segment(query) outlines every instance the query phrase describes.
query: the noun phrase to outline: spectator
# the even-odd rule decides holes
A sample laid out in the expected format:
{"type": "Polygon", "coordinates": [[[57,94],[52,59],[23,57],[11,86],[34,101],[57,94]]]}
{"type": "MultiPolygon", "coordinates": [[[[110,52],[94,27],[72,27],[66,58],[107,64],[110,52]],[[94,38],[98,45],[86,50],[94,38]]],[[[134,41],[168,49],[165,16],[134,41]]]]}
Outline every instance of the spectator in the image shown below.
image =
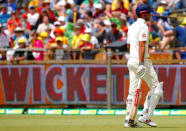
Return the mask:
{"type": "Polygon", "coordinates": [[[116,10],[117,8],[121,7],[121,6],[127,10],[129,10],[129,0],[113,0],[112,5],[112,10],[116,10]]]}
{"type": "MultiPolygon", "coordinates": [[[[18,62],[26,59],[27,58],[26,53],[26,51],[22,50],[18,50],[14,52],[13,55],[10,60],[12,62],[17,61],[18,62]]],[[[18,48],[16,49],[26,49],[26,44],[25,39],[20,38],[19,40],[18,38],[18,48]]]]}
{"type": "Polygon", "coordinates": [[[10,15],[11,13],[16,11],[16,2],[13,0],[8,0],[7,4],[6,5],[8,9],[9,10],[7,10],[10,15]]]}
{"type": "Polygon", "coordinates": [[[85,14],[85,16],[81,16],[81,19],[84,21],[85,25],[86,28],[90,28],[93,29],[95,24],[95,18],[94,20],[93,15],[91,11],[87,11],[85,14]],[[83,18],[84,18],[84,19],[83,20],[83,18]]]}
{"type": "MultiPolygon", "coordinates": [[[[122,33],[117,29],[117,24],[114,22],[112,22],[111,27],[112,27],[111,31],[106,34],[106,45],[108,45],[114,42],[119,41],[120,41],[122,37],[122,33]]],[[[103,59],[106,60],[107,58],[106,51],[104,51],[103,59]]],[[[118,55],[114,55],[116,59],[119,59],[120,57],[118,55]]]]}
{"type": "MultiPolygon", "coordinates": [[[[100,3],[99,0],[84,0],[81,5],[81,9],[84,9],[86,6],[91,4],[91,6],[89,8],[90,10],[92,6],[92,4],[99,4],[100,3]]],[[[91,11],[92,11],[93,10],[91,10],[91,11]]]]}
{"type": "MultiPolygon", "coordinates": [[[[33,35],[35,35],[33,39],[34,40],[30,47],[32,49],[37,49],[35,50],[40,49],[44,49],[44,39],[47,38],[47,35],[43,34],[45,35],[41,34],[39,40],[37,37],[36,31],[33,35]]],[[[35,60],[38,61],[44,60],[44,51],[34,51],[33,54],[35,60]]]]}
{"type": "Polygon", "coordinates": [[[44,16],[43,18],[43,22],[39,25],[37,29],[37,33],[40,34],[42,32],[43,32],[54,29],[54,25],[50,23],[49,22],[49,17],[48,16],[44,16]]]}
{"type": "Polygon", "coordinates": [[[99,49],[100,47],[100,46],[96,37],[92,35],[92,30],[90,28],[86,28],[85,33],[86,35],[87,33],[90,37],[90,42],[92,45],[92,49],[99,49]]]}
{"type": "Polygon", "coordinates": [[[35,32],[37,31],[35,31],[31,33],[31,37],[30,44],[29,48],[35,47],[34,46],[34,45],[36,41],[37,40],[38,40],[39,35],[35,32]]]}
{"type": "Polygon", "coordinates": [[[53,10],[50,9],[50,2],[52,1],[48,0],[43,0],[42,5],[39,9],[39,14],[43,9],[46,10],[49,15],[50,20],[53,22],[57,21],[56,20],[56,18],[53,10]]]}
{"type": "MultiPolygon", "coordinates": [[[[54,30],[55,38],[55,42],[57,37],[60,38],[58,37],[62,38],[62,45],[63,49],[68,49],[69,45],[69,41],[67,37],[66,37],[64,33],[65,33],[64,28],[59,27],[61,28],[57,28],[54,30]]],[[[53,42],[55,43],[51,43],[50,41],[50,45],[49,43],[46,48],[50,49],[54,49],[52,48],[55,47],[57,43],[53,42]]]]}
{"type": "Polygon", "coordinates": [[[176,31],[177,31],[176,35],[178,35],[176,37],[178,41],[176,41],[180,43],[176,45],[180,45],[180,51],[176,51],[175,53],[176,57],[178,60],[185,59],[186,59],[186,50],[185,52],[186,46],[186,35],[185,37],[186,31],[186,27],[185,29],[186,25],[186,18],[185,16],[184,20],[183,20],[181,25],[177,26],[176,31]]]}
{"type": "Polygon", "coordinates": [[[76,24],[78,19],[79,19],[81,15],[78,10],[78,6],[74,6],[73,9],[73,14],[71,14],[68,18],[68,22],[70,22],[76,24]]]}
{"type": "Polygon", "coordinates": [[[12,49],[8,50],[6,56],[7,54],[7,59],[9,62],[12,57],[15,51],[15,49],[19,48],[18,40],[20,39],[24,39],[24,41],[27,47],[28,46],[29,46],[28,42],[25,36],[24,35],[24,30],[22,28],[18,27],[14,30],[15,35],[11,38],[13,38],[13,42],[14,42],[12,45],[12,49]]]}
{"type": "MultiPolygon", "coordinates": [[[[60,24],[61,25],[59,21],[57,21],[54,23],[55,29],[52,30],[50,34],[51,40],[56,40],[55,39],[55,34],[54,33],[56,29],[60,28],[60,24]]],[[[53,42],[55,41],[51,41],[53,42]]]]}
{"type": "Polygon", "coordinates": [[[104,13],[103,6],[100,4],[94,4],[95,12],[93,13],[93,17],[96,18],[101,15],[105,16],[104,15],[104,13]]]}
{"type": "MultiPolygon", "coordinates": [[[[74,28],[75,34],[73,37],[72,42],[72,49],[75,50],[79,48],[79,46],[83,45],[82,44],[81,40],[83,36],[83,34],[81,34],[81,27],[78,25],[77,24],[74,28]]],[[[75,60],[79,59],[79,52],[77,51],[72,51],[71,56],[72,59],[75,60]]]]}
{"type": "MultiPolygon", "coordinates": [[[[66,10],[66,19],[65,17],[66,20],[64,21],[68,22],[69,19],[68,19],[72,14],[73,16],[73,13],[71,9],[72,8],[66,10]]],[[[70,22],[70,21],[69,20],[69,22],[70,22]]]]}
{"type": "Polygon", "coordinates": [[[10,15],[7,11],[7,9],[6,4],[1,4],[0,7],[0,23],[3,24],[7,24],[8,21],[10,17],[10,15]]]}
{"type": "Polygon", "coordinates": [[[117,25],[114,21],[111,25],[112,29],[111,31],[107,33],[106,37],[107,45],[109,45],[109,44],[114,42],[120,40],[121,36],[122,38],[122,33],[117,29],[117,25]]]}
{"type": "Polygon", "coordinates": [[[131,10],[132,8],[131,13],[131,15],[129,17],[129,23],[130,25],[136,21],[137,17],[136,12],[137,4],[131,4],[131,10]]]}
{"type": "Polygon", "coordinates": [[[51,38],[48,44],[47,45],[47,46],[51,46],[49,45],[55,43],[56,36],[57,37],[63,36],[61,35],[64,34],[65,30],[64,28],[59,26],[60,27],[56,27],[53,31],[53,34],[51,34],[51,38]]]}
{"type": "Polygon", "coordinates": [[[58,16],[58,21],[60,22],[60,26],[66,28],[67,26],[67,22],[66,24],[65,17],[64,16],[60,16],[59,18],[58,16]]]}
{"type": "Polygon", "coordinates": [[[93,49],[92,43],[91,45],[90,40],[91,36],[88,34],[84,34],[83,38],[81,39],[82,43],[82,46],[81,44],[80,49],[82,54],[82,58],[86,60],[89,59],[94,59],[94,57],[92,53],[91,52],[92,48],[93,49]]]}
{"type": "Polygon", "coordinates": [[[73,37],[72,44],[72,48],[74,49],[78,49],[79,47],[80,46],[81,46],[80,42],[81,38],[82,40],[83,34],[81,34],[81,27],[78,25],[77,24],[74,28],[75,34],[73,37]]]}
{"type": "Polygon", "coordinates": [[[97,30],[98,28],[97,36],[99,44],[100,42],[100,47],[104,47],[103,46],[105,40],[106,34],[105,26],[104,22],[100,22],[98,25],[97,30]]]}
{"type": "MultiPolygon", "coordinates": [[[[173,42],[175,30],[177,35],[176,47],[181,47],[180,51],[176,51],[177,59],[185,58],[183,56],[184,41],[185,37],[183,32],[185,31],[183,24],[176,27],[169,18],[166,18],[173,9],[181,9],[185,0],[161,0],[157,1],[151,0],[81,0],[83,1],[75,0],[7,0],[4,5],[2,0],[0,0],[1,5],[0,16],[0,22],[4,26],[3,29],[7,28],[11,34],[6,31],[7,38],[13,38],[15,44],[13,50],[18,47],[18,40],[23,37],[27,45],[33,48],[41,48],[52,49],[56,46],[61,48],[63,52],[63,57],[58,59],[65,59],[69,57],[65,50],[71,48],[74,50],[71,55],[73,59],[79,58],[79,54],[78,50],[81,49],[84,59],[92,59],[94,57],[92,52],[100,48],[115,42],[118,41],[126,40],[127,36],[128,26],[136,21],[136,6],[142,3],[145,3],[153,6],[155,10],[153,14],[164,16],[164,18],[153,16],[153,21],[149,24],[151,47],[155,48],[159,46],[162,49],[168,48],[174,45],[173,42]],[[28,10],[23,8],[29,3],[28,10]],[[46,37],[41,37],[44,31],[45,33],[46,37]],[[35,38],[27,37],[33,35],[35,38]],[[30,46],[27,41],[31,42],[30,46]],[[11,11],[11,15],[7,13],[11,11]],[[38,33],[40,37],[36,37],[38,33]],[[115,21],[116,26],[115,26],[113,21],[115,21]],[[60,46],[59,42],[63,43],[60,46]],[[81,4],[79,6],[75,3],[81,4]],[[58,39],[58,46],[57,43],[57,37],[58,39]],[[31,26],[30,30],[29,22],[31,26]]],[[[35,60],[44,60],[44,52],[34,51],[35,60]]],[[[6,35],[1,34],[2,39],[6,38],[6,35]]],[[[107,59],[105,55],[104,60],[107,59]]]]}
{"type": "Polygon", "coordinates": [[[20,39],[24,39],[26,46],[29,46],[29,44],[25,35],[24,34],[24,30],[22,28],[18,27],[17,27],[14,32],[15,34],[13,37],[14,42],[14,46],[13,46],[15,49],[18,48],[19,44],[18,46],[18,40],[20,39]]]}
{"type": "MultiPolygon", "coordinates": [[[[161,44],[160,43],[160,48],[165,49],[168,44],[173,40],[173,28],[169,22],[167,18],[159,18],[158,20],[157,27],[158,27],[160,31],[159,32],[160,37],[162,37],[162,41],[160,42],[161,44]]],[[[166,6],[165,3],[163,7],[161,3],[161,6],[158,7],[157,12],[158,14],[162,15],[166,12],[165,11],[166,6]]]]}
{"type": "Polygon", "coordinates": [[[0,55],[0,60],[4,60],[6,57],[6,51],[3,51],[3,49],[13,48],[12,47],[12,38],[10,34],[7,30],[6,31],[1,23],[0,26],[0,50],[1,48],[0,55]]]}
{"type": "Polygon", "coordinates": [[[26,13],[22,15],[21,27],[22,27],[25,32],[26,37],[29,38],[31,33],[31,24],[27,21],[27,17],[28,18],[26,13]]]}
{"type": "Polygon", "coordinates": [[[66,49],[69,47],[67,46],[69,45],[65,44],[64,43],[63,37],[58,37],[55,39],[55,43],[52,48],[53,49],[55,49],[54,54],[54,58],[57,60],[68,59],[68,53],[61,49],[66,49]]]}
{"type": "Polygon", "coordinates": [[[31,0],[28,5],[28,7],[33,6],[36,8],[38,8],[42,5],[42,1],[40,0],[31,0]]]}
{"type": "Polygon", "coordinates": [[[59,16],[64,16],[65,14],[64,10],[65,10],[64,6],[67,4],[63,1],[59,1],[55,6],[54,15],[55,13],[56,18],[61,17],[59,16]]]}
{"type": "Polygon", "coordinates": [[[11,18],[9,19],[7,23],[8,29],[9,30],[12,35],[13,33],[16,28],[17,27],[21,27],[20,19],[17,13],[16,12],[12,12],[11,14],[11,18]]]}
{"type": "Polygon", "coordinates": [[[112,30],[111,26],[111,22],[108,20],[104,20],[104,22],[105,28],[104,28],[106,32],[106,34],[112,30]]]}
{"type": "Polygon", "coordinates": [[[112,12],[118,12],[123,13],[127,15],[128,15],[128,10],[123,6],[125,6],[123,0],[118,0],[117,3],[117,4],[115,8],[115,9],[112,10],[112,12]]]}
{"type": "Polygon", "coordinates": [[[86,29],[84,24],[85,24],[83,20],[81,19],[80,18],[77,22],[77,26],[78,24],[81,28],[81,34],[85,34],[84,33],[86,29]]]}
{"type": "Polygon", "coordinates": [[[97,38],[96,37],[92,35],[92,30],[90,28],[86,28],[85,33],[86,34],[90,35],[90,42],[92,45],[92,51],[91,49],[90,54],[93,58],[94,60],[95,58],[97,53],[98,53],[100,52],[96,49],[100,49],[100,45],[97,38]]]}
{"type": "Polygon", "coordinates": [[[39,15],[36,11],[35,6],[29,6],[29,12],[27,16],[28,16],[27,20],[31,25],[31,30],[36,30],[37,28],[36,29],[36,24],[39,18],[39,15]]]}
{"type": "Polygon", "coordinates": [[[86,5],[85,2],[83,3],[85,4],[84,7],[82,3],[82,5],[83,11],[81,12],[85,14],[85,12],[89,11],[93,13],[95,12],[94,1],[95,0],[89,0],[86,5]]]}
{"type": "MultiPolygon", "coordinates": [[[[36,24],[36,28],[38,28],[39,24],[41,24],[43,21],[44,16],[47,16],[49,18],[49,14],[45,8],[43,8],[39,15],[39,16],[38,20],[36,24]]],[[[53,21],[49,19],[49,24],[50,23],[53,23],[53,21]]]]}
{"type": "Polygon", "coordinates": [[[46,46],[47,46],[49,40],[49,36],[47,32],[45,30],[43,33],[42,31],[39,35],[38,40],[41,40],[45,47],[46,46]]]}
{"type": "Polygon", "coordinates": [[[28,3],[29,0],[15,0],[16,2],[15,1],[17,9],[19,10],[24,7],[27,7],[28,3]]]}
{"type": "MultiPolygon", "coordinates": [[[[127,34],[128,34],[128,27],[127,27],[126,16],[123,16],[123,17],[125,17],[125,18],[121,18],[121,30],[123,34],[121,41],[126,41],[127,40],[127,34]]],[[[121,16],[122,17],[122,16],[121,16]]]]}
{"type": "Polygon", "coordinates": [[[105,1],[106,5],[104,13],[105,14],[107,18],[112,18],[112,12],[111,8],[112,4],[112,0],[107,0],[105,1]]]}

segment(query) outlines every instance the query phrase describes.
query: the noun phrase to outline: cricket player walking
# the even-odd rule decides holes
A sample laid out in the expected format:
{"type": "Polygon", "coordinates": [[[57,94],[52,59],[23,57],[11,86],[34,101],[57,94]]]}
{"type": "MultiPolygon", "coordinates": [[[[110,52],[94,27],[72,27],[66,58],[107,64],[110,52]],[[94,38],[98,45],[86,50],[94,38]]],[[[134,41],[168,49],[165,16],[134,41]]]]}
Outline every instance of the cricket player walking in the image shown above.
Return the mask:
{"type": "Polygon", "coordinates": [[[151,118],[156,106],[158,103],[160,98],[163,94],[163,82],[160,83],[158,79],[157,75],[152,65],[152,62],[148,59],[149,57],[148,49],[149,41],[149,30],[147,25],[146,22],[150,20],[150,16],[151,10],[149,6],[145,4],[141,4],[136,8],[136,13],[138,17],[137,21],[130,26],[129,28],[127,41],[128,47],[130,51],[129,60],[127,65],[129,70],[130,84],[129,90],[129,94],[126,101],[127,107],[126,106],[127,113],[124,127],[142,127],[142,125],[138,123],[137,124],[136,116],[138,108],[139,99],[140,93],[140,89],[141,81],[143,80],[146,82],[150,89],[146,97],[146,100],[144,104],[144,108],[142,113],[138,120],[140,122],[148,125],[152,127],[156,127],[158,125],[151,121],[151,118]]]}

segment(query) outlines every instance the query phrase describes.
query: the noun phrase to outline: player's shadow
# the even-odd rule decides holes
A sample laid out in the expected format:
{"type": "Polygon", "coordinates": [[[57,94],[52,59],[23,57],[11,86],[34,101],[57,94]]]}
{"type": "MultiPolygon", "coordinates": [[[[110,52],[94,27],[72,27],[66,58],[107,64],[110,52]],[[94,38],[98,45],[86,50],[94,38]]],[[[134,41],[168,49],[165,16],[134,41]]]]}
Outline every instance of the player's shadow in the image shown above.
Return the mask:
{"type": "Polygon", "coordinates": [[[159,128],[157,129],[166,128],[185,128],[183,127],[169,127],[171,126],[167,127],[166,126],[164,127],[141,127],[144,128],[155,128],[153,129],[159,128]]]}

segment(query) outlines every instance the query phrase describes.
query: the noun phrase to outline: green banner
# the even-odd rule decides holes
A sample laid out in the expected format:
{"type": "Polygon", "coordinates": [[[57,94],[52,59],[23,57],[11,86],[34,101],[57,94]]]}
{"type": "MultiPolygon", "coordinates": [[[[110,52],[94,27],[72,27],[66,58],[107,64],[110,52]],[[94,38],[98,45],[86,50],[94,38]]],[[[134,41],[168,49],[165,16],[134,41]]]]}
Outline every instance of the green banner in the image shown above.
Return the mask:
{"type": "Polygon", "coordinates": [[[97,113],[97,109],[81,109],[80,111],[80,115],[96,115],[97,113]]]}
{"type": "Polygon", "coordinates": [[[186,113],[186,109],[182,109],[184,110],[171,110],[170,113],[171,116],[183,116],[184,115],[185,117],[186,113]]]}
{"type": "Polygon", "coordinates": [[[97,115],[115,115],[115,111],[117,110],[114,109],[99,109],[97,113],[97,115]]]}
{"type": "Polygon", "coordinates": [[[45,109],[45,115],[62,115],[63,111],[63,109],[45,109]]]}
{"type": "MultiPolygon", "coordinates": [[[[126,113],[127,113],[125,109],[59,109],[53,109],[47,108],[49,109],[42,108],[44,109],[38,108],[31,108],[27,110],[26,114],[31,115],[126,115],[126,113]]],[[[156,109],[153,114],[155,116],[181,116],[186,115],[186,109],[156,109]]],[[[0,115],[5,114],[24,114],[24,109],[22,108],[0,108],[0,115]]],[[[142,112],[141,108],[140,110],[139,108],[137,115],[140,115],[142,112]]]]}
{"type": "Polygon", "coordinates": [[[23,114],[24,113],[24,109],[22,108],[0,108],[0,114],[5,114],[12,115],[16,115],[23,114]]]}
{"type": "Polygon", "coordinates": [[[0,108],[0,114],[5,114],[5,109],[4,108],[0,108]]]}
{"type": "Polygon", "coordinates": [[[63,111],[63,115],[80,115],[80,109],[64,109],[63,111]]]}
{"type": "Polygon", "coordinates": [[[44,115],[45,114],[45,110],[47,109],[36,109],[30,108],[29,110],[28,108],[27,114],[32,115],[44,115]]]}

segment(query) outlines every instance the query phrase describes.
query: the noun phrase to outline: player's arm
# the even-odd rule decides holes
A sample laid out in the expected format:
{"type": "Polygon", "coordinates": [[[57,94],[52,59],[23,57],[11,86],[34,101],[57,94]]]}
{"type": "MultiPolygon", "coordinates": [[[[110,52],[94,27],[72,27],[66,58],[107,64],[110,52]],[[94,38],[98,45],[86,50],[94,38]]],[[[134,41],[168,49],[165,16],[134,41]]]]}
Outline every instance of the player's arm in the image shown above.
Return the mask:
{"type": "Polygon", "coordinates": [[[145,47],[146,41],[140,41],[139,44],[139,63],[142,63],[140,64],[144,63],[144,59],[145,51],[145,47]]]}
{"type": "Polygon", "coordinates": [[[144,65],[144,57],[146,48],[145,47],[146,43],[148,40],[148,27],[146,28],[144,28],[140,30],[139,35],[139,51],[138,49],[139,57],[139,67],[136,73],[138,74],[136,75],[140,78],[143,78],[146,72],[146,67],[144,65]]]}
{"type": "Polygon", "coordinates": [[[141,29],[139,33],[139,51],[138,49],[139,57],[139,64],[143,64],[144,66],[144,59],[145,51],[146,47],[145,49],[146,45],[145,47],[147,40],[148,42],[148,27],[145,27],[141,29]]]}

